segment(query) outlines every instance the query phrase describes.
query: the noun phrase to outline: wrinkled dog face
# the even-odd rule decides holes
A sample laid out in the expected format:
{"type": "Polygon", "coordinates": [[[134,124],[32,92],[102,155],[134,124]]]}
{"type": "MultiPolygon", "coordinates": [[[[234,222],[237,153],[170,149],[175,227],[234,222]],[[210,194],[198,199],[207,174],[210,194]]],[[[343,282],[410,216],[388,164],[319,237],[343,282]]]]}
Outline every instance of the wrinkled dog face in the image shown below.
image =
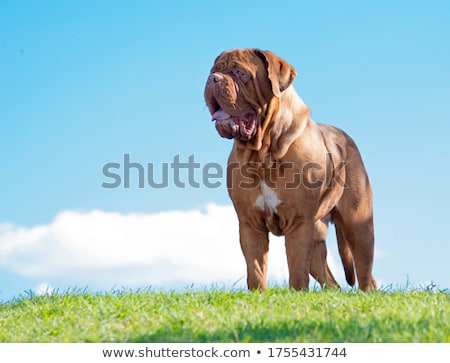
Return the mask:
{"type": "Polygon", "coordinates": [[[257,119],[261,109],[260,101],[266,102],[260,98],[265,98],[269,94],[261,95],[256,88],[255,81],[257,77],[266,80],[266,89],[270,84],[266,74],[257,75],[266,69],[263,60],[257,56],[253,50],[235,50],[222,53],[216,60],[207,81],[205,89],[205,100],[212,116],[212,120],[215,121],[217,130],[221,136],[229,139],[234,138],[244,141],[250,140],[256,134],[257,128],[257,119]]]}
{"type": "Polygon", "coordinates": [[[264,122],[270,103],[275,98],[279,100],[283,92],[291,85],[296,75],[295,69],[285,61],[269,51],[265,51],[257,49],[238,49],[224,52],[216,59],[207,81],[205,89],[205,99],[212,116],[212,120],[216,122],[216,128],[221,136],[229,139],[234,138],[243,141],[256,140],[256,144],[261,143],[259,130],[264,122]]]}

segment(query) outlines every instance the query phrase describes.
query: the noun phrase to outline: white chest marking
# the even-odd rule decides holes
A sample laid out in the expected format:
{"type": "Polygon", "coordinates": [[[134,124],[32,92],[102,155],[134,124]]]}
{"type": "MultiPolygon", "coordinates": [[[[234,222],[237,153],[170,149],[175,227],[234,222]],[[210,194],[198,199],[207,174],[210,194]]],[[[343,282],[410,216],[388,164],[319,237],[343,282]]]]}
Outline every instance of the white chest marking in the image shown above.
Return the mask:
{"type": "Polygon", "coordinates": [[[255,203],[255,207],[256,207],[262,211],[264,212],[265,210],[265,204],[264,197],[261,193],[256,200],[255,203]]]}
{"type": "Polygon", "coordinates": [[[263,181],[261,184],[261,188],[262,194],[258,196],[256,200],[255,205],[260,210],[264,211],[266,207],[268,208],[271,214],[277,213],[276,208],[281,202],[278,198],[274,189],[269,188],[263,181]]]}

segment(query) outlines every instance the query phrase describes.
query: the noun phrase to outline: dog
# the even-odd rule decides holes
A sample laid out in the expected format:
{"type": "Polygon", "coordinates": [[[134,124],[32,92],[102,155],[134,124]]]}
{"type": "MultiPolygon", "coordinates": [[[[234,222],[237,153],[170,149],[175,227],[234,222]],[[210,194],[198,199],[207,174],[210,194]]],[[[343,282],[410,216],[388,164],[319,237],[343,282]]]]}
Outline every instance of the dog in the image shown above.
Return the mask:
{"type": "Polygon", "coordinates": [[[227,175],[227,188],[239,220],[239,232],[241,248],[247,264],[247,283],[249,290],[266,290],[269,242],[269,232],[279,236],[284,235],[289,273],[289,286],[295,290],[309,289],[309,273],[323,286],[339,287],[326,262],[327,253],[325,239],[329,223],[334,222],[340,255],[348,284],[354,287],[356,275],[359,290],[376,290],[376,283],[372,275],[374,252],[374,236],[371,185],[360,154],[354,141],[343,131],[335,127],[317,123],[311,119],[309,109],[295,91],[293,84],[296,73],[295,68],[283,59],[270,52],[257,49],[237,49],[224,52],[217,57],[207,79],[204,95],[207,106],[220,136],[235,140],[228,160],[227,175]]]}

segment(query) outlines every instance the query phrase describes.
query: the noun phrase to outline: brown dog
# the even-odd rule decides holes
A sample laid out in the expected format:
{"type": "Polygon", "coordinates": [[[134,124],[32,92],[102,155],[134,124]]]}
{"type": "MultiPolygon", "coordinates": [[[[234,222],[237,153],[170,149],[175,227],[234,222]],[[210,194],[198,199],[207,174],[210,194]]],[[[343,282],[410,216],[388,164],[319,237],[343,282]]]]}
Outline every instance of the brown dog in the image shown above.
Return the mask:
{"type": "Polygon", "coordinates": [[[322,285],[338,286],[326,263],[325,239],[329,221],[335,223],[339,251],[344,267],[347,282],[353,286],[355,282],[355,269],[360,290],[376,289],[372,273],[374,250],[374,240],[371,187],[359,152],[353,140],[341,130],[334,127],[315,123],[310,117],[310,111],[297,94],[292,84],[296,74],[295,69],[285,61],[270,52],[256,49],[239,49],[222,53],[216,60],[207,81],[205,92],[205,99],[219,134],[226,138],[234,138],[234,146],[228,161],[228,190],[238,216],[241,247],[247,263],[247,281],[249,289],[265,289],[269,246],[268,233],[285,236],[285,241],[289,272],[289,285],[295,289],[307,289],[309,284],[309,272],[322,285]]]}

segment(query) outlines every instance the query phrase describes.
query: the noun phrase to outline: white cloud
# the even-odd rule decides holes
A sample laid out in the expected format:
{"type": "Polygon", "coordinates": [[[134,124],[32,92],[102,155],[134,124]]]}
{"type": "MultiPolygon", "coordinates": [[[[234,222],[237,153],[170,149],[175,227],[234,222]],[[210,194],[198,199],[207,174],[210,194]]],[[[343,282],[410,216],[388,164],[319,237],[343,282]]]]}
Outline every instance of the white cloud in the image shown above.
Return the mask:
{"type": "MultiPolygon", "coordinates": [[[[58,214],[50,224],[28,228],[7,224],[0,225],[0,265],[22,275],[48,280],[76,281],[84,285],[99,284],[106,286],[186,286],[192,284],[232,284],[239,280],[239,286],[245,286],[246,267],[239,245],[237,217],[232,206],[221,206],[209,204],[204,213],[198,210],[165,212],[153,214],[122,214],[95,210],[87,213],[64,211],[58,214]]],[[[288,276],[283,239],[271,237],[269,260],[269,281],[282,282],[287,280],[288,276]]],[[[339,271],[343,268],[335,264],[335,259],[331,255],[329,262],[333,271],[339,271]]],[[[341,278],[343,273],[337,273],[336,278],[341,278]]]]}
{"type": "Polygon", "coordinates": [[[39,296],[42,295],[53,294],[51,293],[55,290],[54,289],[50,284],[46,282],[42,282],[33,289],[34,293],[39,296]]]}

